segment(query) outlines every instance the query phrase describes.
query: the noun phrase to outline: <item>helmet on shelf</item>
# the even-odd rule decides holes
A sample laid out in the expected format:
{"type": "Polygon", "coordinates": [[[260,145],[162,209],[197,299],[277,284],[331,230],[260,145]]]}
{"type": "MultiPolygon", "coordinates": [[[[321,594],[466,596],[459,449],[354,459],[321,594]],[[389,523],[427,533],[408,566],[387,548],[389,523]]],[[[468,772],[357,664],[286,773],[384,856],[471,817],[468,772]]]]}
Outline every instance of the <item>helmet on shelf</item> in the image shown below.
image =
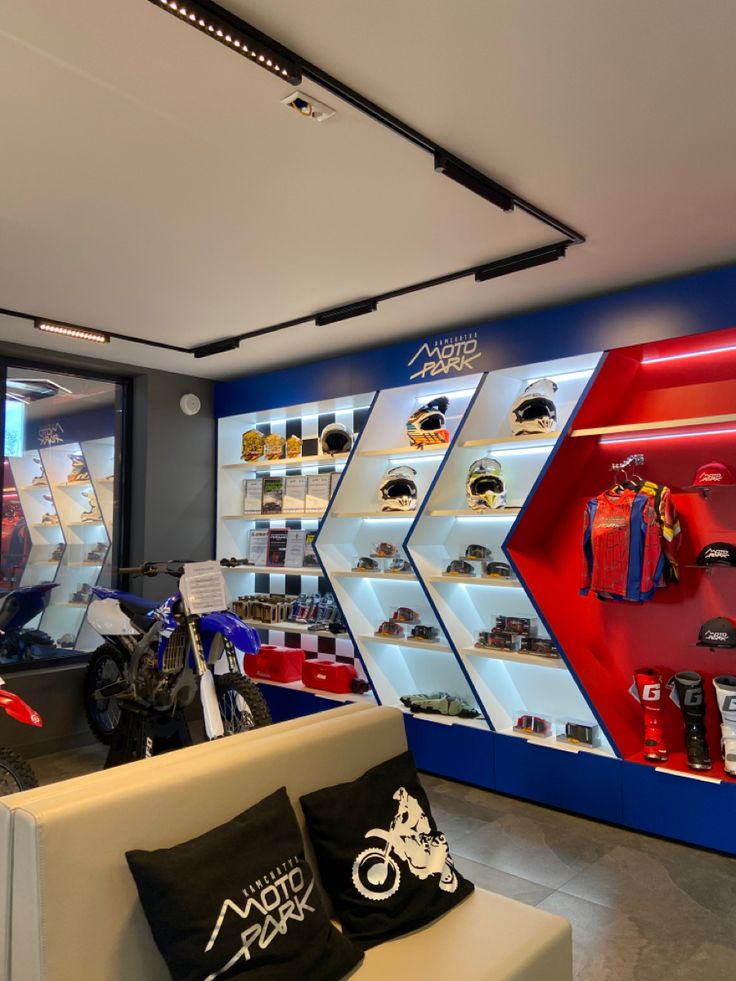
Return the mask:
{"type": "Polygon", "coordinates": [[[473,510],[496,509],[506,507],[506,488],[502,473],[501,464],[495,459],[488,457],[483,457],[473,462],[469,469],[466,484],[466,494],[468,506],[473,510]]]}
{"type": "Polygon", "coordinates": [[[417,489],[415,481],[416,471],[410,466],[397,466],[387,470],[381,482],[379,489],[379,494],[383,511],[415,511],[417,503],[417,489]]]}
{"type": "Polygon", "coordinates": [[[245,461],[252,461],[260,459],[264,452],[265,442],[265,438],[262,432],[256,429],[251,429],[242,434],[241,459],[245,461]]]}
{"type": "Polygon", "coordinates": [[[353,435],[347,427],[340,423],[335,422],[325,426],[320,436],[320,445],[323,453],[331,455],[347,452],[351,449],[353,442],[353,435]]]}
{"type": "Polygon", "coordinates": [[[443,395],[416,409],[411,415],[406,422],[407,434],[412,445],[422,447],[429,445],[446,444],[450,438],[446,425],[445,415],[450,401],[443,395]]]}
{"type": "Polygon", "coordinates": [[[557,423],[557,412],[553,397],[557,389],[556,383],[550,379],[542,378],[529,384],[513,403],[509,416],[509,421],[512,434],[516,436],[525,435],[547,434],[555,430],[557,423]]]}

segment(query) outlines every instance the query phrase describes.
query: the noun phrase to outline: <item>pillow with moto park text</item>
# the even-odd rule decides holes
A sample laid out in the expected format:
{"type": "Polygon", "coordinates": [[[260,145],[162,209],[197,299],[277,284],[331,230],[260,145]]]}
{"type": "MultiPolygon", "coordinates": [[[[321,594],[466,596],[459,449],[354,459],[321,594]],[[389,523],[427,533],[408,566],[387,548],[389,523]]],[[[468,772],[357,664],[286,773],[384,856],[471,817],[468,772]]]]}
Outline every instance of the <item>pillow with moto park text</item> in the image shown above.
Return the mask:
{"type": "Polygon", "coordinates": [[[217,979],[251,979],[259,981],[283,981],[288,978],[339,981],[362,960],[363,953],[333,927],[324,908],[310,867],[305,858],[302,836],[285,788],[280,789],[227,823],[174,847],[148,851],[131,851],[126,854],[153,937],[175,981],[213,981],[217,979]]]}
{"type": "Polygon", "coordinates": [[[454,867],[445,836],[438,830],[417,774],[412,754],[408,751],[369,770],[357,780],[317,791],[300,798],[323,883],[346,934],[365,949],[423,926],[454,907],[475,889],[454,867]]]}

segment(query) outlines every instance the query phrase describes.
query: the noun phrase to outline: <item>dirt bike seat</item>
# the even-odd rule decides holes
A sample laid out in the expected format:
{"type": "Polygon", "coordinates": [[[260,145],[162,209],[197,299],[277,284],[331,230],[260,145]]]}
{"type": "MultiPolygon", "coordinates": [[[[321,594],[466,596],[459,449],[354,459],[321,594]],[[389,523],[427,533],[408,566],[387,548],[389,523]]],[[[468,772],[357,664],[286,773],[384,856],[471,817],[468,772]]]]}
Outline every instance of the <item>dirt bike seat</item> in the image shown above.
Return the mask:
{"type": "Polygon", "coordinates": [[[132,601],[126,598],[119,598],[118,602],[122,611],[138,629],[147,632],[156,621],[155,617],[148,615],[152,604],[148,601],[143,601],[139,604],[132,601]]]}

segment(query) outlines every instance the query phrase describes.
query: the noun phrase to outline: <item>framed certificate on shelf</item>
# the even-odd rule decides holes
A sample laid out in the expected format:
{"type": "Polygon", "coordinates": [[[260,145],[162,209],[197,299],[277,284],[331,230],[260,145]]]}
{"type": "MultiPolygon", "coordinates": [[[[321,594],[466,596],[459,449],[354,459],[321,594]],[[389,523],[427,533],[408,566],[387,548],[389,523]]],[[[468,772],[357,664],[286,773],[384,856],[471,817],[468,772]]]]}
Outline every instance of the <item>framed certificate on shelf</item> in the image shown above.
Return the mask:
{"type": "Polygon", "coordinates": [[[285,483],[283,503],[283,510],[286,512],[290,511],[301,512],[305,511],[305,502],[307,482],[307,476],[295,475],[285,477],[285,483]]]}
{"type": "Polygon", "coordinates": [[[262,513],[263,478],[248,478],[243,481],[243,503],[242,510],[244,514],[251,513],[262,513]]]}
{"type": "Polygon", "coordinates": [[[306,499],[305,511],[310,511],[323,512],[326,508],[328,503],[330,492],[330,474],[316,474],[307,476],[306,499]]]}

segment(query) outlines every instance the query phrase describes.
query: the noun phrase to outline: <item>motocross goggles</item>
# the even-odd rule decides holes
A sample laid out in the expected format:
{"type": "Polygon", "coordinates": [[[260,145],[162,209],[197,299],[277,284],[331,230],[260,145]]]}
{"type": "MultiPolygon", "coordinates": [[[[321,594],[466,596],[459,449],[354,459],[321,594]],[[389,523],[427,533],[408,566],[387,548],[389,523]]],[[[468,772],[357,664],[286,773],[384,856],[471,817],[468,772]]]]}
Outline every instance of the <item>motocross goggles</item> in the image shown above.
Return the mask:
{"type": "Polygon", "coordinates": [[[375,632],[375,636],[386,636],[396,638],[405,638],[405,633],[403,627],[398,623],[391,620],[388,620],[381,623],[375,632]]]}
{"type": "Polygon", "coordinates": [[[407,623],[417,623],[421,620],[420,614],[408,607],[401,606],[395,610],[391,618],[392,622],[407,623]]]}
{"type": "Polygon", "coordinates": [[[389,564],[386,571],[393,573],[408,573],[412,571],[411,567],[408,561],[402,558],[397,556],[389,564]]]}
{"type": "Polygon", "coordinates": [[[411,638],[428,641],[436,641],[439,636],[439,632],[438,627],[426,625],[415,625],[411,631],[411,638]]]}
{"type": "Polygon", "coordinates": [[[523,714],[518,717],[515,728],[518,730],[544,736],[549,735],[551,728],[549,720],[539,716],[527,714],[523,714]]]}
{"type": "Polygon", "coordinates": [[[511,568],[507,563],[499,562],[490,562],[486,564],[485,572],[487,576],[492,577],[510,579],[514,578],[511,568]]]}
{"type": "Polygon", "coordinates": [[[359,558],[355,567],[356,570],[371,571],[377,571],[379,567],[378,564],[374,558],[365,556],[359,558]]]}
{"type": "Polygon", "coordinates": [[[398,550],[396,545],[386,542],[380,542],[372,546],[372,555],[378,557],[392,557],[397,555],[398,550]]]}
{"type": "Polygon", "coordinates": [[[464,558],[470,560],[475,560],[492,559],[492,551],[488,547],[476,544],[467,545],[464,558]]]}

